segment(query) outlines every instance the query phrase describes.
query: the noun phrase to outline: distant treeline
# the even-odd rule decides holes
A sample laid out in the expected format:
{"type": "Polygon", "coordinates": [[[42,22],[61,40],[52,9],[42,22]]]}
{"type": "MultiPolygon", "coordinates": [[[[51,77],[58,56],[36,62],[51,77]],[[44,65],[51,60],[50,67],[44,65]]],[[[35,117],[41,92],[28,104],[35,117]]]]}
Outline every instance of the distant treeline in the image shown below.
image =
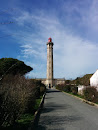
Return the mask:
{"type": "Polygon", "coordinates": [[[66,80],[66,84],[71,84],[82,85],[89,86],[90,84],[90,79],[93,74],[87,74],[82,77],[78,77],[74,80],[66,80]]]}

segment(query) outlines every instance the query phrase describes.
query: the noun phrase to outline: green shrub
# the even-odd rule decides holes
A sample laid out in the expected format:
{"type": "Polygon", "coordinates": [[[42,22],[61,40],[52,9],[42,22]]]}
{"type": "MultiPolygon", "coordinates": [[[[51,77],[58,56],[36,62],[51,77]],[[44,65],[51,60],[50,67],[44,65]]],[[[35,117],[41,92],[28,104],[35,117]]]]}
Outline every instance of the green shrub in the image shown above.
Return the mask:
{"type": "Polygon", "coordinates": [[[84,89],[83,94],[85,99],[89,101],[91,101],[97,103],[98,103],[98,92],[95,87],[86,87],[88,88],[84,89]]]}
{"type": "Polygon", "coordinates": [[[20,117],[23,113],[27,112],[31,112],[34,111],[34,107],[36,98],[38,95],[39,94],[40,96],[40,86],[37,86],[36,88],[36,83],[35,85],[34,81],[27,79],[25,79],[25,77],[18,75],[15,76],[9,75],[4,78],[0,87],[0,126],[6,126],[14,124],[20,117]]]}
{"type": "Polygon", "coordinates": [[[59,91],[64,91],[65,85],[66,84],[58,84],[57,86],[56,84],[56,89],[61,90],[59,91]]]}
{"type": "Polygon", "coordinates": [[[78,91],[78,87],[76,86],[71,86],[71,90],[72,94],[77,95],[78,91]]]}
{"type": "Polygon", "coordinates": [[[67,92],[71,92],[71,86],[70,85],[66,85],[64,88],[64,91],[67,92]]]}
{"type": "Polygon", "coordinates": [[[71,89],[70,85],[62,84],[60,84],[55,87],[61,91],[70,92],[71,92],[71,89]]]}
{"type": "Polygon", "coordinates": [[[40,95],[43,95],[46,90],[46,89],[45,85],[41,85],[40,90],[40,95]]]}
{"type": "Polygon", "coordinates": [[[64,91],[70,93],[71,92],[76,95],[78,92],[78,88],[74,85],[69,85],[71,84],[67,85],[65,84],[62,84],[58,85],[55,87],[61,91],[64,91]]]}

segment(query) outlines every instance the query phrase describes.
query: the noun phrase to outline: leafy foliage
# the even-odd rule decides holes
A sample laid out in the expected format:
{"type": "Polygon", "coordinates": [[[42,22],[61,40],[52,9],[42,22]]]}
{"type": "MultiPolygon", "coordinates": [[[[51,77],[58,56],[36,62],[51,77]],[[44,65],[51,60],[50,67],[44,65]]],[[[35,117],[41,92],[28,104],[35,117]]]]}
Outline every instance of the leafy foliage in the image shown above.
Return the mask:
{"type": "Polygon", "coordinates": [[[74,85],[68,85],[64,84],[60,84],[55,87],[61,91],[65,91],[64,92],[70,93],[70,92],[76,95],[78,92],[78,88],[74,85]]]}
{"type": "Polygon", "coordinates": [[[90,84],[90,79],[93,74],[87,74],[82,77],[78,77],[74,80],[66,80],[66,84],[71,84],[82,85],[89,86],[90,84]]]}
{"type": "Polygon", "coordinates": [[[75,81],[75,82],[78,86],[80,84],[81,85],[85,85],[86,86],[90,85],[90,79],[92,75],[93,74],[87,74],[82,77],[78,77],[75,81]]]}
{"type": "Polygon", "coordinates": [[[24,75],[25,74],[28,72],[29,72],[34,68],[31,68],[31,67],[24,64],[25,63],[16,59],[10,58],[3,58],[1,59],[0,60],[0,77],[2,77],[2,75],[11,74],[15,75],[18,74],[24,75]]]}
{"type": "Polygon", "coordinates": [[[97,103],[98,103],[98,92],[95,87],[86,87],[88,88],[84,89],[83,94],[85,99],[89,101],[91,101],[97,103]]]}
{"type": "Polygon", "coordinates": [[[78,91],[78,87],[76,86],[71,86],[71,90],[72,94],[77,95],[78,91]]]}
{"type": "Polygon", "coordinates": [[[27,79],[23,76],[18,75],[12,76],[14,75],[6,75],[2,81],[2,84],[0,86],[0,127],[3,126],[1,127],[12,125],[17,122],[17,121],[21,116],[22,114],[27,113],[34,113],[35,111],[35,105],[36,99],[42,95],[45,91],[45,86],[40,82],[36,80],[28,79],[27,79]],[[40,91],[41,86],[42,87],[44,87],[44,89],[40,91]]]}

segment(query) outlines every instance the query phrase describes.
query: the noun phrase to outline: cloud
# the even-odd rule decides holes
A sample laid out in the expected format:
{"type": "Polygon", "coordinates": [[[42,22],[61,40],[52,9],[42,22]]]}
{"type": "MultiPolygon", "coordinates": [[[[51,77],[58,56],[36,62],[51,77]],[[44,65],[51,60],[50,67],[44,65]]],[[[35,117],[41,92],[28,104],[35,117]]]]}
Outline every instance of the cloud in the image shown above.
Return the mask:
{"type": "Polygon", "coordinates": [[[65,14],[64,18],[66,18],[66,20],[69,24],[73,24],[73,23],[77,25],[78,26],[76,27],[81,26],[81,28],[85,29],[85,31],[97,31],[98,33],[98,23],[97,25],[98,21],[98,0],[81,0],[83,1],[77,0],[79,1],[73,2],[72,0],[70,1],[64,2],[63,5],[62,9],[65,14]]]}
{"type": "MultiPolygon", "coordinates": [[[[54,77],[57,78],[65,77],[66,78],[74,78],[81,75],[94,72],[97,68],[98,62],[97,58],[98,56],[98,45],[88,39],[82,37],[76,34],[75,34],[74,30],[71,29],[66,26],[66,24],[62,23],[58,16],[56,15],[51,15],[51,17],[46,15],[45,11],[34,12],[30,13],[26,11],[21,11],[20,15],[17,15],[19,16],[12,18],[17,21],[18,25],[18,26],[21,30],[21,31],[17,33],[26,37],[25,38],[21,37],[20,43],[21,49],[21,54],[20,58],[24,60],[27,64],[32,66],[34,69],[34,71],[28,75],[35,77],[46,77],[46,62],[47,58],[46,45],[47,40],[50,35],[53,39],[54,45],[54,77]]],[[[65,10],[67,10],[67,16],[68,16],[70,21],[73,18],[70,19],[73,13],[71,12],[76,11],[79,15],[80,13],[80,17],[77,21],[81,21],[82,27],[86,21],[86,27],[90,26],[90,29],[92,26],[93,29],[93,24],[97,25],[97,17],[96,13],[97,7],[94,12],[94,10],[93,10],[97,1],[94,0],[95,3],[92,4],[86,14],[84,14],[85,10],[79,9],[79,7],[74,4],[74,6],[73,7],[71,3],[71,7],[70,10],[68,5],[67,4],[65,10]],[[92,17],[93,15],[93,19],[91,19],[92,17]],[[91,22],[88,21],[91,20],[91,22]],[[69,17],[68,14],[70,15],[69,17]]],[[[76,15],[73,19],[74,20],[77,19],[76,15]]],[[[82,30],[79,30],[79,34],[80,32],[82,30]]]]}

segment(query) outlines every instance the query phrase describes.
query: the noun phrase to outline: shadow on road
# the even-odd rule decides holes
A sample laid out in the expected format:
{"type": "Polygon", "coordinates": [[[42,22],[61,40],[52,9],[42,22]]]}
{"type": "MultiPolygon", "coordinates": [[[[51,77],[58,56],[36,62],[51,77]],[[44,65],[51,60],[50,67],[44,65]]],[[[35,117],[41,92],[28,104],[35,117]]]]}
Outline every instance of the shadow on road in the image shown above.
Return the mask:
{"type": "Polygon", "coordinates": [[[45,92],[48,93],[53,93],[58,92],[56,93],[61,92],[59,90],[49,89],[45,92]]]}
{"type": "Polygon", "coordinates": [[[34,130],[46,130],[46,127],[42,126],[43,125],[38,125],[38,127],[34,130]]]}
{"type": "Polygon", "coordinates": [[[37,123],[37,127],[36,130],[46,130],[45,126],[48,126],[46,125],[50,126],[54,126],[54,129],[53,130],[59,130],[57,128],[55,129],[55,127],[59,126],[57,125],[61,125],[61,126],[60,130],[65,130],[66,128],[63,129],[61,124],[65,124],[65,125],[69,123],[76,122],[82,119],[82,117],[80,117],[77,115],[68,116],[66,115],[67,116],[62,115],[56,116],[49,114],[47,116],[47,113],[50,113],[54,111],[55,112],[59,110],[61,110],[59,112],[70,108],[70,105],[65,104],[67,105],[63,106],[65,105],[60,105],[52,103],[49,103],[47,104],[48,106],[44,108],[43,109],[41,112],[41,113],[43,116],[42,115],[41,120],[39,126],[37,123]]]}
{"type": "Polygon", "coordinates": [[[55,126],[56,128],[56,130],[58,130],[57,127],[58,126],[60,126],[61,127],[60,130],[66,130],[66,128],[62,128],[63,123],[64,125],[65,123],[65,126],[69,124],[67,123],[71,123],[81,120],[81,117],[76,116],[72,115],[74,116],[43,116],[45,117],[41,120],[40,124],[42,125],[38,125],[37,129],[35,130],[46,130],[45,126],[49,126],[52,127],[50,126],[54,127],[53,130],[55,130],[55,126]]]}
{"type": "Polygon", "coordinates": [[[65,105],[60,105],[52,103],[48,103],[47,106],[48,107],[44,107],[41,113],[47,113],[53,111],[62,110],[60,111],[65,110],[71,107],[69,106],[71,105],[65,104],[67,105],[63,104],[65,105]]]}
{"type": "MultiPolygon", "coordinates": [[[[58,128],[60,128],[60,130],[66,130],[67,129],[63,127],[64,124],[66,128],[66,124],[67,125],[74,122],[79,122],[77,121],[82,120],[82,117],[81,117],[77,114],[74,115],[74,112],[71,116],[69,113],[69,115],[66,113],[69,108],[70,110],[71,106],[71,105],[64,103],[66,102],[59,104],[61,103],[55,102],[55,100],[54,99],[50,100],[48,99],[51,98],[52,98],[52,96],[48,97],[50,96],[46,97],[47,101],[47,102],[45,106],[41,111],[41,119],[39,123],[39,124],[36,125],[36,129],[34,130],[45,130],[48,128],[45,127],[51,127],[48,129],[54,130],[59,130],[58,128]],[[63,113],[65,114],[62,114],[63,113]]],[[[52,89],[48,89],[47,93],[56,93],[61,92],[59,91],[52,89]]]]}

